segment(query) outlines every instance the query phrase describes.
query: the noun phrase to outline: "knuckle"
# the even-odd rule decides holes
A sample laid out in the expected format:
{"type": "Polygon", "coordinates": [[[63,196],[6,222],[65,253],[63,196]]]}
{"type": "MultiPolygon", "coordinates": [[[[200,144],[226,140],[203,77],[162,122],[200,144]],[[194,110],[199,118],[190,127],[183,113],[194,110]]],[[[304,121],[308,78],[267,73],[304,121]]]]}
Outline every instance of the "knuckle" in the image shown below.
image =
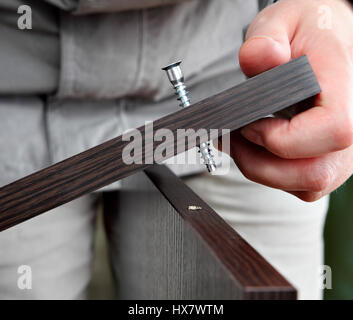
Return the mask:
{"type": "Polygon", "coordinates": [[[336,145],[337,150],[345,149],[352,145],[353,143],[353,123],[350,118],[351,117],[346,117],[346,119],[339,124],[335,130],[333,135],[334,141],[335,147],[336,145]]]}
{"type": "Polygon", "coordinates": [[[314,164],[314,165],[308,168],[307,171],[305,184],[310,192],[322,192],[328,189],[332,183],[334,179],[334,172],[332,168],[327,164],[314,164]]]}

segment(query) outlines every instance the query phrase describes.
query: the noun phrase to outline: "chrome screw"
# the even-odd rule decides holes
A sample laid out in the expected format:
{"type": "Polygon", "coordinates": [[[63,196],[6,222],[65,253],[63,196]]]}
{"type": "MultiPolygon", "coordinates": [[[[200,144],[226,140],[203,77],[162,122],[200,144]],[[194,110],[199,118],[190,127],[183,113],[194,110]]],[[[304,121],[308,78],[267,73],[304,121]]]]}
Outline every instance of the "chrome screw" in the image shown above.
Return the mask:
{"type": "MultiPolygon", "coordinates": [[[[166,71],[169,80],[172,84],[176,92],[177,98],[180,102],[180,106],[184,108],[190,106],[190,100],[187,94],[186,87],[184,81],[184,77],[182,71],[180,67],[181,61],[177,61],[179,62],[173,63],[161,69],[166,71]]],[[[209,172],[214,172],[216,169],[216,165],[210,150],[210,142],[204,142],[199,145],[199,152],[209,172]]]]}

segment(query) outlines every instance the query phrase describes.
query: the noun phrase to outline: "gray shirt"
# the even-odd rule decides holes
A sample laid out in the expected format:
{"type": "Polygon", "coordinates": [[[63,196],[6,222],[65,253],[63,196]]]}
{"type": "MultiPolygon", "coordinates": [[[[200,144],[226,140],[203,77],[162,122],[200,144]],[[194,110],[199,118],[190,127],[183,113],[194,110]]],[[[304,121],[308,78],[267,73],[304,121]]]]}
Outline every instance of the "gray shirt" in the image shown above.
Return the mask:
{"type": "Polygon", "coordinates": [[[17,26],[17,21],[20,16],[17,12],[18,7],[24,3],[24,1],[18,0],[1,0],[0,5],[0,37],[1,41],[0,54],[0,94],[47,94],[52,93],[57,89],[59,80],[60,53],[59,22],[59,14],[58,9],[42,1],[34,1],[31,4],[33,16],[33,30],[20,30],[17,26]]]}
{"type": "MultiPolygon", "coordinates": [[[[242,29],[251,22],[258,9],[256,0],[194,0],[188,1],[132,0],[59,0],[33,1],[33,30],[17,30],[17,6],[20,0],[6,0],[0,5],[7,10],[1,10],[0,21],[0,37],[6,44],[5,49],[0,50],[0,161],[0,184],[4,184],[105,141],[128,129],[142,125],[147,121],[177,110],[177,105],[170,85],[160,68],[167,64],[181,59],[191,97],[193,102],[230,87],[243,80],[237,60],[237,52],[242,42],[242,29]]],[[[176,173],[186,173],[204,168],[198,166],[177,166],[176,173]]]]}

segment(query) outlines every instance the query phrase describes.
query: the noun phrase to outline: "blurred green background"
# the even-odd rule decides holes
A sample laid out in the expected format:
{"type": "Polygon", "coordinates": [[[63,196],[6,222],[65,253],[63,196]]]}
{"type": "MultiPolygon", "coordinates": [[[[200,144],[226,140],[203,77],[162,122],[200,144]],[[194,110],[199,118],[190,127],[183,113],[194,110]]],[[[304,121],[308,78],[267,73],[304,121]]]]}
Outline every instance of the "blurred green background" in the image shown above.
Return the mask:
{"type": "Polygon", "coordinates": [[[331,267],[332,273],[332,289],[325,291],[325,299],[353,299],[353,178],[351,177],[347,182],[336,191],[331,194],[330,205],[326,223],[324,235],[325,239],[325,264],[331,267]]]}

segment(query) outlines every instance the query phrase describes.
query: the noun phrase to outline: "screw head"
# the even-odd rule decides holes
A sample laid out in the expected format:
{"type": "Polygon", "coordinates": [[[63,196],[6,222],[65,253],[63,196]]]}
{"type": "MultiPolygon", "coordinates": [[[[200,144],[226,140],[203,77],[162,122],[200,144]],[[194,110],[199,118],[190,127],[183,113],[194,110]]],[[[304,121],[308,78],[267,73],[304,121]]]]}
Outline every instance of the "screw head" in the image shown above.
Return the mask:
{"type": "Polygon", "coordinates": [[[180,65],[182,61],[178,61],[176,62],[171,64],[161,69],[165,71],[166,71],[169,81],[175,86],[184,82],[184,78],[180,65]]]}
{"type": "Polygon", "coordinates": [[[162,68],[162,70],[166,71],[166,70],[179,66],[182,62],[180,59],[179,61],[172,63],[162,68]]]}

